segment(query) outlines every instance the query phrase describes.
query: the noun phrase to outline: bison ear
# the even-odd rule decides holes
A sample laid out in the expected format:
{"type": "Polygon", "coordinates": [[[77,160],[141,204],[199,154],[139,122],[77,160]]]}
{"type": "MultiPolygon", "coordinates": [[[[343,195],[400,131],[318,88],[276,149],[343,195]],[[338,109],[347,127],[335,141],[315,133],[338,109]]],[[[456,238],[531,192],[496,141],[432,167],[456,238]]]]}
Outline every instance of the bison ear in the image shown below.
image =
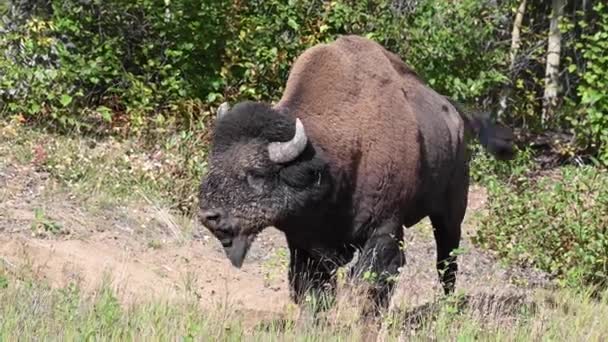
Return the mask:
{"type": "Polygon", "coordinates": [[[268,144],[268,151],[270,160],[277,164],[287,163],[297,158],[304,150],[308,141],[302,122],[297,117],[295,125],[295,132],[294,136],[291,140],[284,142],[272,142],[268,144]]]}
{"type": "Polygon", "coordinates": [[[230,110],[230,106],[227,102],[223,102],[218,108],[216,116],[216,120],[220,119],[230,110]]]}

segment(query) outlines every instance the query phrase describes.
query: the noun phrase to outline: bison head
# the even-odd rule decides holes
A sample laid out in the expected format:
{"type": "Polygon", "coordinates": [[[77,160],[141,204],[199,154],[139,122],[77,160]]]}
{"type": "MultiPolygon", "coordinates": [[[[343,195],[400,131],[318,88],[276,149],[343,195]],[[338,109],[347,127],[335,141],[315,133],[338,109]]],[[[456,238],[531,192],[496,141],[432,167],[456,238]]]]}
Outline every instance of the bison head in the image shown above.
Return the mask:
{"type": "Polygon", "coordinates": [[[327,165],[312,145],[301,121],[279,113],[268,105],[259,103],[243,102],[231,109],[224,105],[219,109],[209,157],[209,169],[200,186],[200,208],[199,215],[201,222],[222,244],[228,257],[234,266],[240,267],[252,242],[260,231],[269,226],[279,226],[283,223],[304,218],[317,206],[329,192],[331,182],[327,165]]]}

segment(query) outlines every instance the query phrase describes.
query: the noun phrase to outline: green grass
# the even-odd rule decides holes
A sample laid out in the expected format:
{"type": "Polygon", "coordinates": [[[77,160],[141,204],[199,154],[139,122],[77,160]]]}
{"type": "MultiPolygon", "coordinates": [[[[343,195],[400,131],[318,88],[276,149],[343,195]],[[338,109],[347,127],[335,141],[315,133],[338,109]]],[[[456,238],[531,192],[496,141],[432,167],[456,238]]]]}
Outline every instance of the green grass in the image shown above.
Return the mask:
{"type": "Polygon", "coordinates": [[[151,301],[128,305],[122,304],[108,282],[91,295],[85,295],[74,285],[56,289],[33,282],[3,278],[6,286],[0,287],[0,340],[29,340],[41,338],[55,340],[193,340],[236,341],[241,340],[350,341],[365,340],[372,336],[379,336],[386,340],[433,340],[470,341],[474,340],[517,341],[541,340],[552,341],[601,341],[608,338],[608,325],[604,324],[608,311],[607,297],[599,300],[583,293],[564,290],[552,293],[539,291],[526,302],[518,302],[508,297],[471,298],[466,302],[458,297],[440,300],[424,309],[412,310],[395,310],[376,323],[333,313],[316,322],[305,316],[260,320],[252,313],[240,313],[228,306],[203,309],[194,297],[171,301],[151,301]]]}

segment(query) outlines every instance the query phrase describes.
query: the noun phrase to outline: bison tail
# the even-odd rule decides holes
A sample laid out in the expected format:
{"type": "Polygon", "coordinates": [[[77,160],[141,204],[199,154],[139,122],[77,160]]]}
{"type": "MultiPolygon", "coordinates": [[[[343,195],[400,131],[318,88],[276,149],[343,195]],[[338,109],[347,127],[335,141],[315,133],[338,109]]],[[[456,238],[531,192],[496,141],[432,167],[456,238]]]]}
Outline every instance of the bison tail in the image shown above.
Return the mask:
{"type": "Polygon", "coordinates": [[[482,146],[499,160],[510,160],[514,158],[516,153],[514,142],[514,135],[511,129],[503,125],[493,122],[488,115],[477,113],[474,114],[463,111],[461,107],[449,98],[448,99],[456,109],[464,121],[466,130],[469,135],[473,135],[478,138],[482,146]]]}

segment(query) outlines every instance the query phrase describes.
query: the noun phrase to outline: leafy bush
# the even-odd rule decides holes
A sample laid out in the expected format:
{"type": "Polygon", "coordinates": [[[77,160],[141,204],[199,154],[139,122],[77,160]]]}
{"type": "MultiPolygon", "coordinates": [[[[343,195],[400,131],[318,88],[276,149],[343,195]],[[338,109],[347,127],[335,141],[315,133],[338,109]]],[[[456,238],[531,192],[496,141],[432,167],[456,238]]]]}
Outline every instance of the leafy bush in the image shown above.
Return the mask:
{"type": "MultiPolygon", "coordinates": [[[[576,44],[586,62],[584,70],[580,70],[581,80],[577,88],[577,93],[580,98],[580,106],[569,117],[576,134],[577,142],[582,149],[597,155],[600,162],[608,167],[608,91],[608,73],[608,58],[606,54],[608,50],[608,6],[599,3],[593,8],[598,18],[592,31],[582,35],[582,40],[576,44]]],[[[570,71],[576,71],[576,64],[570,64],[570,71]]]]}
{"type": "MultiPolygon", "coordinates": [[[[382,0],[352,1],[325,1],[321,0],[299,1],[294,0],[290,1],[272,0],[268,1],[249,1],[235,4],[232,10],[233,20],[228,24],[232,34],[226,44],[225,59],[222,71],[225,87],[225,96],[269,101],[279,99],[291,66],[296,57],[307,48],[322,42],[333,40],[340,34],[357,34],[366,35],[394,47],[404,43],[404,29],[400,29],[402,21],[390,7],[390,1],[382,0]]],[[[217,94],[211,94],[210,99],[215,99],[217,94]]]]}
{"type": "Polygon", "coordinates": [[[237,18],[231,27],[234,39],[227,42],[225,66],[222,75],[226,78],[227,94],[256,99],[271,100],[279,97],[293,60],[305,49],[316,44],[333,40],[340,34],[360,34],[375,40],[391,50],[399,54],[439,91],[460,100],[474,100],[505,80],[503,61],[506,55],[507,46],[496,43],[493,37],[498,29],[497,9],[474,0],[466,0],[449,3],[422,0],[409,12],[403,13],[392,7],[393,1],[379,0],[355,1],[284,1],[272,0],[268,1],[251,1],[234,7],[233,14],[237,18]],[[472,17],[479,19],[471,21],[467,19],[472,17]]]}
{"type": "Polygon", "coordinates": [[[500,82],[500,49],[491,41],[496,29],[495,10],[472,0],[438,5],[429,0],[418,2],[408,12],[395,8],[393,1],[383,0],[352,1],[294,0],[246,1],[167,1],[162,4],[152,0],[123,1],[122,0],[78,2],[51,1],[40,7],[22,9],[23,15],[11,19],[1,29],[0,47],[4,52],[0,57],[0,96],[4,113],[27,121],[50,122],[62,128],[115,128],[120,131],[138,131],[149,126],[162,127],[185,121],[188,128],[196,117],[226,99],[276,100],[280,95],[292,63],[303,50],[318,43],[332,40],[341,34],[364,34],[405,57],[440,91],[460,99],[473,99],[500,82]],[[463,20],[469,17],[481,18],[475,21],[463,20]]]}
{"type": "MultiPolygon", "coordinates": [[[[240,1],[222,0],[174,1],[136,0],[50,1],[24,0],[10,2],[0,25],[0,115],[14,117],[22,121],[50,124],[62,129],[78,129],[127,134],[151,130],[170,131],[176,127],[189,129],[221,102],[247,99],[273,101],[279,98],[293,61],[308,47],[333,40],[340,34],[358,34],[370,37],[401,56],[436,90],[457,100],[487,105],[497,98],[508,78],[513,78],[511,115],[502,119],[527,128],[537,129],[544,81],[545,30],[539,30],[545,23],[550,6],[542,2],[529,3],[522,31],[521,51],[512,71],[508,71],[509,36],[513,1],[488,1],[466,0],[451,1],[335,0],[263,0],[240,1]]],[[[577,136],[577,150],[570,153],[585,152],[608,164],[605,78],[606,61],[604,57],[608,32],[607,7],[599,3],[585,25],[574,20],[564,37],[565,57],[570,59],[571,68],[565,76],[578,75],[566,89],[573,105],[552,121],[552,125],[573,128],[577,136]],[[579,45],[570,38],[581,36],[579,45]]]]}
{"type": "Polygon", "coordinates": [[[35,117],[40,120],[56,120],[65,125],[73,125],[78,122],[71,114],[70,110],[75,104],[74,97],[82,97],[82,92],[75,87],[77,76],[73,69],[58,69],[59,55],[66,54],[65,46],[55,36],[57,32],[53,22],[33,18],[25,23],[6,33],[0,41],[0,49],[3,53],[0,57],[0,96],[2,100],[3,110],[20,116],[35,117]]]}
{"type": "Polygon", "coordinates": [[[502,182],[506,184],[511,184],[518,181],[521,178],[528,176],[535,168],[533,161],[533,152],[529,149],[522,149],[518,150],[515,159],[507,162],[498,160],[484,150],[480,144],[477,143],[472,145],[471,150],[470,175],[472,181],[487,186],[493,182],[502,182]]]}
{"type": "Polygon", "coordinates": [[[496,251],[501,256],[509,260],[525,264],[531,264],[552,273],[566,285],[594,284],[604,286],[608,285],[608,193],[608,172],[592,167],[566,167],[545,176],[538,181],[532,180],[520,179],[518,185],[512,188],[499,181],[490,182],[488,189],[490,198],[488,215],[481,219],[481,227],[475,239],[476,243],[496,251]]]}
{"type": "Polygon", "coordinates": [[[95,128],[101,123],[106,122],[119,127],[137,131],[152,121],[166,126],[168,120],[191,120],[190,113],[181,113],[182,101],[195,98],[210,91],[217,82],[221,48],[225,31],[220,29],[223,25],[225,3],[216,1],[191,2],[187,1],[168,1],[164,6],[153,0],[123,1],[115,0],[80,2],[51,1],[48,13],[32,13],[21,18],[15,18],[0,29],[5,33],[0,40],[0,50],[5,51],[0,57],[0,98],[4,105],[3,112],[28,120],[53,123],[62,128],[95,128]]]}
{"type": "Polygon", "coordinates": [[[401,53],[435,89],[458,100],[475,101],[506,81],[506,64],[508,47],[496,37],[500,35],[501,23],[500,12],[507,8],[494,7],[488,2],[473,0],[451,1],[421,1],[414,12],[407,17],[407,27],[406,34],[407,44],[401,53]]]}

